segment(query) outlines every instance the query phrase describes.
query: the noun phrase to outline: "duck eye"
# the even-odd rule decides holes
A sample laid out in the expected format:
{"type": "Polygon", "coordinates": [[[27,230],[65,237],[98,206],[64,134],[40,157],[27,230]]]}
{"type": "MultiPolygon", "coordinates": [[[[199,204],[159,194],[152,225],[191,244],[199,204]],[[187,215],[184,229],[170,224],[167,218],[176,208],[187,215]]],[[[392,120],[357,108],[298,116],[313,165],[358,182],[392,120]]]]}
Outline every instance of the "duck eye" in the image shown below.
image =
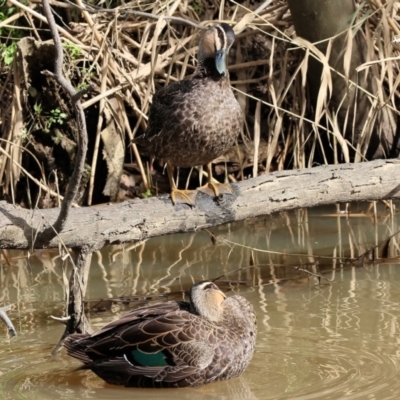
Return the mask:
{"type": "Polygon", "coordinates": [[[212,283],[210,283],[208,284],[203,287],[203,290],[211,289],[215,289],[215,285],[212,283]]]}

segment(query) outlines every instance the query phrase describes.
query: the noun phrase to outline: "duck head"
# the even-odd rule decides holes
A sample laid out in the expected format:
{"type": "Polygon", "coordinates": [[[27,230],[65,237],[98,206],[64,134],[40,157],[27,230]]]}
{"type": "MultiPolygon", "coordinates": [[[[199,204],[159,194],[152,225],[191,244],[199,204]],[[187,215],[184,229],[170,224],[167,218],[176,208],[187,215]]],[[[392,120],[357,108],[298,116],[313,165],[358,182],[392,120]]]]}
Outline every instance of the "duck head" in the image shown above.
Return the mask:
{"type": "Polygon", "coordinates": [[[214,322],[218,321],[221,317],[223,309],[222,304],[226,298],[225,294],[212,282],[204,281],[206,282],[200,282],[192,286],[190,293],[191,311],[196,314],[202,317],[214,322]]]}
{"type": "Polygon", "coordinates": [[[198,61],[200,68],[204,67],[207,69],[214,69],[216,73],[223,77],[228,75],[226,64],[226,57],[235,39],[235,35],[233,30],[227,23],[222,23],[211,27],[205,32],[200,40],[198,55],[198,61]]]}

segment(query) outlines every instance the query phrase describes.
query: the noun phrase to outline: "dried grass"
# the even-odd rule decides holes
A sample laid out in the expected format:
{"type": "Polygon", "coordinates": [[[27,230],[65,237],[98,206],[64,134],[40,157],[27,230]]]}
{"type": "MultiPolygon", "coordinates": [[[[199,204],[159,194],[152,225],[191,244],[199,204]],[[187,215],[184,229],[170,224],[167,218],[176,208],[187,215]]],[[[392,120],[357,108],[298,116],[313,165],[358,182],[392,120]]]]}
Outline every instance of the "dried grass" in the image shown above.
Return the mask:
{"type": "MultiPolygon", "coordinates": [[[[367,90],[349,79],[350,59],[355,34],[361,30],[368,48],[368,60],[357,68],[360,78],[370,72],[375,80],[377,92],[367,94],[371,108],[363,126],[358,126],[349,114],[344,125],[360,133],[353,147],[338,121],[338,116],[332,113],[328,106],[332,90],[332,74],[341,74],[328,64],[329,46],[327,54],[323,54],[312,44],[296,36],[287,3],[282,1],[265,2],[250,6],[250,2],[239,3],[213,0],[207,5],[214,12],[197,13],[193,5],[202,6],[201,2],[189,3],[178,0],[170,0],[163,2],[129,2],[111,12],[93,12],[81,11],[82,22],[71,23],[72,33],[60,26],[59,30],[64,44],[78,46],[82,51],[80,59],[65,65],[66,74],[70,76],[76,87],[83,83],[94,84],[97,88],[84,103],[84,109],[99,108],[99,115],[92,141],[91,175],[87,202],[92,203],[96,184],[104,184],[104,180],[96,179],[102,121],[108,112],[115,120],[116,133],[127,142],[146,128],[147,114],[153,93],[160,87],[189,75],[194,71],[199,29],[221,20],[232,23],[238,37],[230,56],[229,67],[233,87],[246,116],[244,132],[240,140],[247,147],[253,148],[254,166],[244,174],[244,167],[231,173],[230,180],[234,182],[250,175],[288,168],[302,168],[329,161],[323,141],[326,136],[335,154],[334,162],[347,161],[361,161],[366,159],[369,142],[373,128],[381,123],[383,136],[385,124],[394,124],[393,115],[398,115],[400,73],[398,65],[400,47],[395,43],[395,36],[400,34],[398,3],[375,0],[360,4],[352,26],[347,33],[348,40],[344,51],[344,79],[348,80],[349,86],[363,93],[367,90]],[[324,66],[318,98],[314,111],[307,89],[307,74],[310,58],[317,58],[324,66]],[[259,143],[267,140],[267,153],[259,151],[259,143]],[[155,19],[136,15],[131,12],[152,13],[155,19]],[[191,22],[191,26],[181,23],[179,17],[191,22]],[[386,121],[382,115],[382,109],[388,109],[386,121]]],[[[8,94],[1,99],[1,134],[5,140],[4,151],[10,155],[24,143],[20,133],[21,127],[8,120],[19,100],[6,83],[13,80],[11,68],[8,76],[1,78],[1,92],[8,94]]],[[[7,24],[24,18],[34,37],[43,35],[44,18],[40,13],[16,0],[9,0],[19,11],[7,24]]],[[[9,161],[4,156],[0,162],[0,177],[5,195],[15,189],[19,177],[21,154],[9,161]]],[[[149,188],[148,177],[153,171],[146,171],[142,157],[135,145],[131,145],[127,161],[132,160],[141,176],[142,192],[149,188]]],[[[79,0],[74,2],[81,8],[89,7],[79,0]]]]}

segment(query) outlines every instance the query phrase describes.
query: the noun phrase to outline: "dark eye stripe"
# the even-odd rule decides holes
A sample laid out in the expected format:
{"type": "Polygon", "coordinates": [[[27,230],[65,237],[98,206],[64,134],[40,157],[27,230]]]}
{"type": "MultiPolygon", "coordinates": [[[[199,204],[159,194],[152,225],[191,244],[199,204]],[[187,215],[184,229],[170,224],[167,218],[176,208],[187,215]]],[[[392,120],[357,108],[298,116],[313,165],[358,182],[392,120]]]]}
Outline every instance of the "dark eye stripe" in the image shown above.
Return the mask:
{"type": "Polygon", "coordinates": [[[203,290],[210,289],[219,290],[219,289],[214,283],[210,283],[206,285],[203,288],[203,290]]]}
{"type": "Polygon", "coordinates": [[[221,47],[221,49],[225,49],[227,44],[226,43],[226,36],[224,31],[222,27],[220,26],[216,26],[217,31],[219,39],[220,39],[221,47]]]}

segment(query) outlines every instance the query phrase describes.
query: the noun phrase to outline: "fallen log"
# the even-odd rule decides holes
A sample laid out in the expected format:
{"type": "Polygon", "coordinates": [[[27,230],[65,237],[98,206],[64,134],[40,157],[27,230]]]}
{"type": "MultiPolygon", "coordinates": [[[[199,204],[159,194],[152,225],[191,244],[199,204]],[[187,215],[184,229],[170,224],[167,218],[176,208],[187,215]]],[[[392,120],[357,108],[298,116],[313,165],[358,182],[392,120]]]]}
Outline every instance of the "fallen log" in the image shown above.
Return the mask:
{"type": "Polygon", "coordinates": [[[117,204],[104,204],[99,206],[76,208],[72,210],[64,230],[49,242],[41,242],[39,233],[55,222],[60,209],[27,210],[0,201],[0,249],[24,249],[50,247],[57,247],[61,241],[65,246],[74,248],[86,245],[95,249],[111,243],[119,243],[143,240],[151,237],[173,233],[194,231],[226,223],[288,210],[330,204],[400,198],[400,160],[392,159],[353,164],[331,165],[299,170],[281,171],[232,184],[234,191],[233,195],[224,195],[218,199],[214,199],[202,193],[197,196],[196,208],[185,205],[173,206],[168,195],[155,198],[132,200],[117,204]]]}

